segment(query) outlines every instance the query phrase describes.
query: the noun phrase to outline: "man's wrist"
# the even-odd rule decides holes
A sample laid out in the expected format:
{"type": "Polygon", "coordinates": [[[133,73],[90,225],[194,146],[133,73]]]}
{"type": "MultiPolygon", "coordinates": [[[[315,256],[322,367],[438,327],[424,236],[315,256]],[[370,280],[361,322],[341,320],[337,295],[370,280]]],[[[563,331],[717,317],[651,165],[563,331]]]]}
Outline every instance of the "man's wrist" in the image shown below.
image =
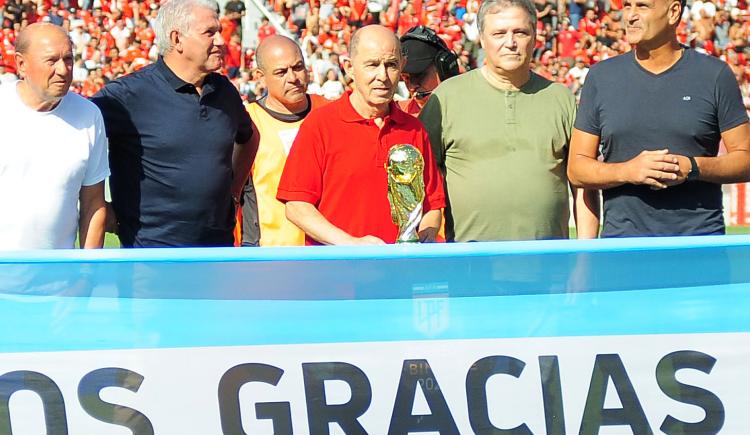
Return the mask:
{"type": "Polygon", "coordinates": [[[686,178],[689,182],[690,181],[698,180],[700,176],[700,171],[699,167],[695,158],[691,156],[686,156],[689,162],[690,166],[686,178]]]}

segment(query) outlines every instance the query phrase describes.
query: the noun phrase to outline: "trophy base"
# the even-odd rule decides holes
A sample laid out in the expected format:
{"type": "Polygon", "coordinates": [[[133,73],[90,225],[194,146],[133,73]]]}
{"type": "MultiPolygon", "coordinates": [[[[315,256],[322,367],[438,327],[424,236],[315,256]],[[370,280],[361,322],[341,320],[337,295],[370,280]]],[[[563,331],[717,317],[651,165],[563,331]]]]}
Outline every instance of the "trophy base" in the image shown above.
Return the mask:
{"type": "Polygon", "coordinates": [[[396,240],[396,244],[419,244],[420,242],[418,238],[410,239],[412,238],[408,239],[398,239],[396,240]]]}

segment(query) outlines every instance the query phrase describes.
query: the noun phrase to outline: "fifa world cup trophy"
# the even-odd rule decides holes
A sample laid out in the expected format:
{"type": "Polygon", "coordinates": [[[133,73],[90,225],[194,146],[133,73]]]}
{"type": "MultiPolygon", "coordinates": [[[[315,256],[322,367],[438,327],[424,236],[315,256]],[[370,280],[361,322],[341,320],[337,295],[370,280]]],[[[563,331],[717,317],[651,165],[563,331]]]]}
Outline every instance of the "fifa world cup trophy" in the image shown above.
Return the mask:
{"type": "Polygon", "coordinates": [[[417,232],[422,215],[425,190],[423,174],[424,168],[424,160],[420,151],[411,144],[400,144],[392,146],[389,151],[386,166],[388,191],[388,195],[391,211],[392,220],[398,227],[398,235],[396,243],[419,243],[419,238],[417,232]]]}

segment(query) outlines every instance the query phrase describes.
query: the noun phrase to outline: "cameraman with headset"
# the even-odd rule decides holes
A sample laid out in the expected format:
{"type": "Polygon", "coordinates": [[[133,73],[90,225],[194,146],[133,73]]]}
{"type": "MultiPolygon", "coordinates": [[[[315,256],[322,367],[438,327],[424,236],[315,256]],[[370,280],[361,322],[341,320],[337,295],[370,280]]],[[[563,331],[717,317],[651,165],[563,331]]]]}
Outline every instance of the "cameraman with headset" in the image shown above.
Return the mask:
{"type": "Polygon", "coordinates": [[[421,25],[412,28],[400,38],[403,52],[406,58],[406,63],[402,72],[402,79],[406,84],[410,98],[398,102],[400,109],[414,116],[418,115],[434,90],[441,82],[459,74],[458,58],[447,46],[443,40],[431,29],[421,25]]]}

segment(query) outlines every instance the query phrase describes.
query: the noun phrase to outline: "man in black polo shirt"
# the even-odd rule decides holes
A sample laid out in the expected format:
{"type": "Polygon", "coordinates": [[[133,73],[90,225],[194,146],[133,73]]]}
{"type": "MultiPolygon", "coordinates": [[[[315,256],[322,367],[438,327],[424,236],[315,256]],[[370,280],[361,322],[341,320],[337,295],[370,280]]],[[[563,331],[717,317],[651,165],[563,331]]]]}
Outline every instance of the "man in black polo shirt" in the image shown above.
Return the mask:
{"type": "Polygon", "coordinates": [[[157,63],[108,84],[93,100],[102,111],[110,144],[111,184],[113,207],[119,222],[119,235],[123,247],[194,246],[229,246],[233,245],[234,206],[230,189],[236,162],[247,159],[248,143],[252,133],[250,119],[234,86],[223,76],[215,72],[221,69],[224,47],[214,0],[182,0],[164,3],[155,22],[156,39],[161,56],[157,63]]]}
{"type": "Polygon", "coordinates": [[[676,32],[684,6],[679,0],[625,0],[623,10],[628,42],[636,47],[634,51],[597,64],[590,71],[586,80],[571,142],[568,172],[571,182],[579,187],[604,189],[604,223],[602,235],[606,237],[664,235],[724,234],[721,184],[750,181],[750,129],[738,85],[730,68],[723,62],[680,45],[677,41],[676,32]],[[727,153],[717,157],[720,140],[724,143],[727,153]],[[601,142],[603,162],[596,161],[601,142]]]}

